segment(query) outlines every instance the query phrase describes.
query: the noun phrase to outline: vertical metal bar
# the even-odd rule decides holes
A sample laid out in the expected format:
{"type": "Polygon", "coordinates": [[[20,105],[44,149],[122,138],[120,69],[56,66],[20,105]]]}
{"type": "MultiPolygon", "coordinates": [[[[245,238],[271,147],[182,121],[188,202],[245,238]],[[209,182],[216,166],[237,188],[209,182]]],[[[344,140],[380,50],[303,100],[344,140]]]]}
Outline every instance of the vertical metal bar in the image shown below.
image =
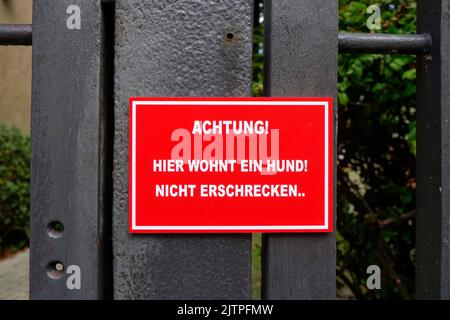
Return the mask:
{"type": "MultiPolygon", "coordinates": [[[[266,45],[265,86],[266,94],[272,96],[319,96],[336,97],[338,41],[338,1],[292,0],[267,0],[266,5],[266,45]]],[[[263,299],[335,299],[336,250],[335,245],[335,233],[332,234],[298,234],[264,235],[263,242],[264,251],[263,260],[263,299]]]]}
{"type": "Polygon", "coordinates": [[[250,299],[251,265],[251,235],[133,235],[128,233],[128,102],[130,96],[247,96],[251,94],[252,43],[252,0],[208,1],[164,1],[116,0],[115,89],[115,133],[113,230],[114,266],[114,298],[119,299],[250,299]]]}
{"type": "Polygon", "coordinates": [[[104,285],[108,262],[103,259],[103,251],[106,235],[105,225],[107,218],[105,207],[106,196],[102,192],[102,180],[104,149],[101,145],[103,131],[101,129],[104,87],[101,83],[103,38],[101,33],[102,23],[100,0],[63,0],[57,1],[33,0],[33,31],[34,35],[33,52],[32,128],[31,185],[31,228],[30,295],[32,299],[99,299],[105,296],[104,285]],[[69,29],[66,23],[70,15],[77,15],[77,10],[67,10],[74,2],[80,9],[81,29],[69,29]],[[61,222],[65,230],[52,230],[51,222],[61,222]],[[81,288],[76,287],[78,275],[81,282],[81,288]],[[75,286],[67,286],[67,280],[75,286]]]}
{"type": "Polygon", "coordinates": [[[422,55],[418,57],[417,69],[418,73],[417,86],[417,209],[416,244],[417,251],[416,262],[416,299],[450,299],[450,150],[450,22],[448,18],[450,13],[450,0],[418,0],[418,32],[432,34],[432,47],[430,55],[422,55]]]}

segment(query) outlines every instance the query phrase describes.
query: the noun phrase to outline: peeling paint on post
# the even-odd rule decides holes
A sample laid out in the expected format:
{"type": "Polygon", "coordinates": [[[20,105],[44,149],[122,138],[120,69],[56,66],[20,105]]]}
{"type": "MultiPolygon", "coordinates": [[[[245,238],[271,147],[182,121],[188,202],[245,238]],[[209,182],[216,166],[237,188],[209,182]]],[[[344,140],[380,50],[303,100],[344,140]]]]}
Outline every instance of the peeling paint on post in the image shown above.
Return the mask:
{"type": "Polygon", "coordinates": [[[247,234],[209,235],[133,235],[128,233],[128,101],[131,96],[247,96],[251,95],[252,53],[252,0],[238,0],[194,1],[180,0],[164,1],[116,0],[115,91],[114,206],[113,210],[114,286],[114,298],[120,299],[250,299],[251,265],[251,236],[247,234]]]}

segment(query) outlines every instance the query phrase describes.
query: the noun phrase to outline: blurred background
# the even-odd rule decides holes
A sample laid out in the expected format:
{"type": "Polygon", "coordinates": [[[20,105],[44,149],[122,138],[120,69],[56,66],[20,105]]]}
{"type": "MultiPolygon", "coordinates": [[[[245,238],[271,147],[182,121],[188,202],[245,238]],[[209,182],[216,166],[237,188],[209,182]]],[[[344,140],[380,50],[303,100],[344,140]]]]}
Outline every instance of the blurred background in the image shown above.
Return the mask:
{"type": "MultiPolygon", "coordinates": [[[[337,297],[341,299],[414,299],[415,223],[415,176],[416,134],[415,83],[416,73],[414,56],[396,55],[364,55],[342,54],[339,58],[338,88],[339,116],[338,157],[337,282],[337,297]],[[382,269],[382,290],[367,290],[367,267],[371,265],[377,265],[382,269]]],[[[28,295],[29,173],[29,146],[31,78],[31,47],[0,47],[0,299],[26,299],[28,295]]],[[[339,0],[340,30],[351,32],[416,33],[416,2],[411,0],[363,0],[357,1],[339,0]],[[373,20],[373,11],[368,12],[368,8],[373,5],[378,6],[381,20],[373,20]]],[[[264,95],[263,80],[264,34],[263,1],[255,0],[253,96],[264,95]]],[[[32,0],[0,0],[0,23],[31,23],[32,0]]],[[[261,266],[261,235],[257,234],[253,236],[253,298],[260,298],[261,266]]]]}
{"type": "MultiPolygon", "coordinates": [[[[0,299],[28,299],[28,253],[29,213],[29,194],[30,122],[31,86],[31,47],[19,46],[0,46],[0,299]]],[[[32,0],[0,0],[0,23],[7,24],[30,24],[32,20],[32,0]]]]}

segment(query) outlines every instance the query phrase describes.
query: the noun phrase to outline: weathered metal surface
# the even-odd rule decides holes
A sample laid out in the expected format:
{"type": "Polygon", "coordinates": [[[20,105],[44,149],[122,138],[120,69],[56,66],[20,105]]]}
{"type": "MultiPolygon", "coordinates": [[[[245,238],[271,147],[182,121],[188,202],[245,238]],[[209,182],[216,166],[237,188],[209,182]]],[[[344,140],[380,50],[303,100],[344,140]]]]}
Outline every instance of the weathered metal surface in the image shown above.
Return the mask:
{"type": "Polygon", "coordinates": [[[432,39],[429,34],[412,34],[408,35],[390,34],[364,33],[358,33],[340,32],[338,37],[339,41],[339,53],[373,53],[396,54],[416,54],[427,53],[431,50],[432,39]]]}
{"type": "MultiPolygon", "coordinates": [[[[272,96],[320,96],[336,98],[338,39],[338,1],[290,0],[268,0],[266,4],[266,43],[265,84],[266,94],[272,96]]],[[[263,297],[267,299],[335,299],[336,250],[335,245],[335,233],[331,234],[295,234],[265,235],[263,239],[263,297]]]]}
{"type": "Polygon", "coordinates": [[[22,45],[27,46],[32,44],[32,25],[14,24],[0,24],[0,46],[5,45],[22,45]]]}
{"type": "Polygon", "coordinates": [[[450,299],[450,126],[450,22],[448,18],[450,13],[450,0],[419,0],[417,9],[418,15],[418,32],[431,34],[433,41],[431,55],[422,55],[418,57],[417,70],[418,74],[417,89],[417,180],[416,269],[416,299],[450,299]]]}
{"type": "Polygon", "coordinates": [[[251,92],[252,48],[252,0],[223,0],[207,1],[171,0],[164,1],[116,0],[115,90],[114,202],[113,216],[114,280],[114,298],[119,299],[229,299],[246,299],[250,297],[251,267],[251,236],[245,235],[133,235],[128,233],[128,101],[131,96],[248,96],[251,92]]]}
{"type": "Polygon", "coordinates": [[[34,40],[33,48],[32,135],[31,177],[31,228],[30,295],[32,299],[97,299],[105,297],[104,283],[109,267],[103,256],[106,234],[105,196],[101,174],[104,170],[103,126],[105,90],[101,83],[102,73],[105,67],[102,63],[103,39],[101,35],[102,22],[100,1],[78,0],[77,3],[81,9],[81,30],[69,30],[66,25],[68,7],[74,1],[66,0],[53,1],[34,0],[33,23],[34,40]],[[72,265],[79,266],[81,273],[81,288],[69,290],[66,283],[69,275],[65,271],[72,265]],[[57,221],[64,225],[64,231],[51,230],[50,223],[57,221]],[[56,270],[56,261],[64,266],[63,270],[56,270]],[[52,273],[56,280],[48,275],[52,273]]]}

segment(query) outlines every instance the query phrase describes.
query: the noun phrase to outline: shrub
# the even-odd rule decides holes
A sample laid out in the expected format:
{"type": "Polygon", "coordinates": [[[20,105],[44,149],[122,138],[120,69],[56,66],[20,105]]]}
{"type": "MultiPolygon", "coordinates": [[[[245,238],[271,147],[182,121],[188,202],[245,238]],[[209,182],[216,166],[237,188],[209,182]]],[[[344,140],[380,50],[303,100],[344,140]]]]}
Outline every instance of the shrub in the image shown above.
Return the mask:
{"type": "Polygon", "coordinates": [[[28,245],[29,223],[29,194],[30,172],[30,138],[14,128],[10,128],[0,125],[0,254],[6,250],[18,250],[28,245]]]}
{"type": "MultiPolygon", "coordinates": [[[[364,55],[347,54],[339,56],[339,82],[338,86],[339,120],[337,181],[338,185],[337,252],[337,288],[348,288],[356,299],[413,299],[415,263],[415,161],[416,102],[415,97],[416,57],[407,55],[364,55]],[[365,282],[367,278],[366,268],[373,264],[380,266],[382,273],[382,290],[367,290],[365,282]]],[[[377,32],[396,34],[416,33],[416,4],[414,0],[379,0],[382,18],[382,29],[377,32]]],[[[369,32],[365,22],[369,16],[365,10],[375,2],[369,0],[340,0],[340,30],[350,32],[369,32]]]]}

